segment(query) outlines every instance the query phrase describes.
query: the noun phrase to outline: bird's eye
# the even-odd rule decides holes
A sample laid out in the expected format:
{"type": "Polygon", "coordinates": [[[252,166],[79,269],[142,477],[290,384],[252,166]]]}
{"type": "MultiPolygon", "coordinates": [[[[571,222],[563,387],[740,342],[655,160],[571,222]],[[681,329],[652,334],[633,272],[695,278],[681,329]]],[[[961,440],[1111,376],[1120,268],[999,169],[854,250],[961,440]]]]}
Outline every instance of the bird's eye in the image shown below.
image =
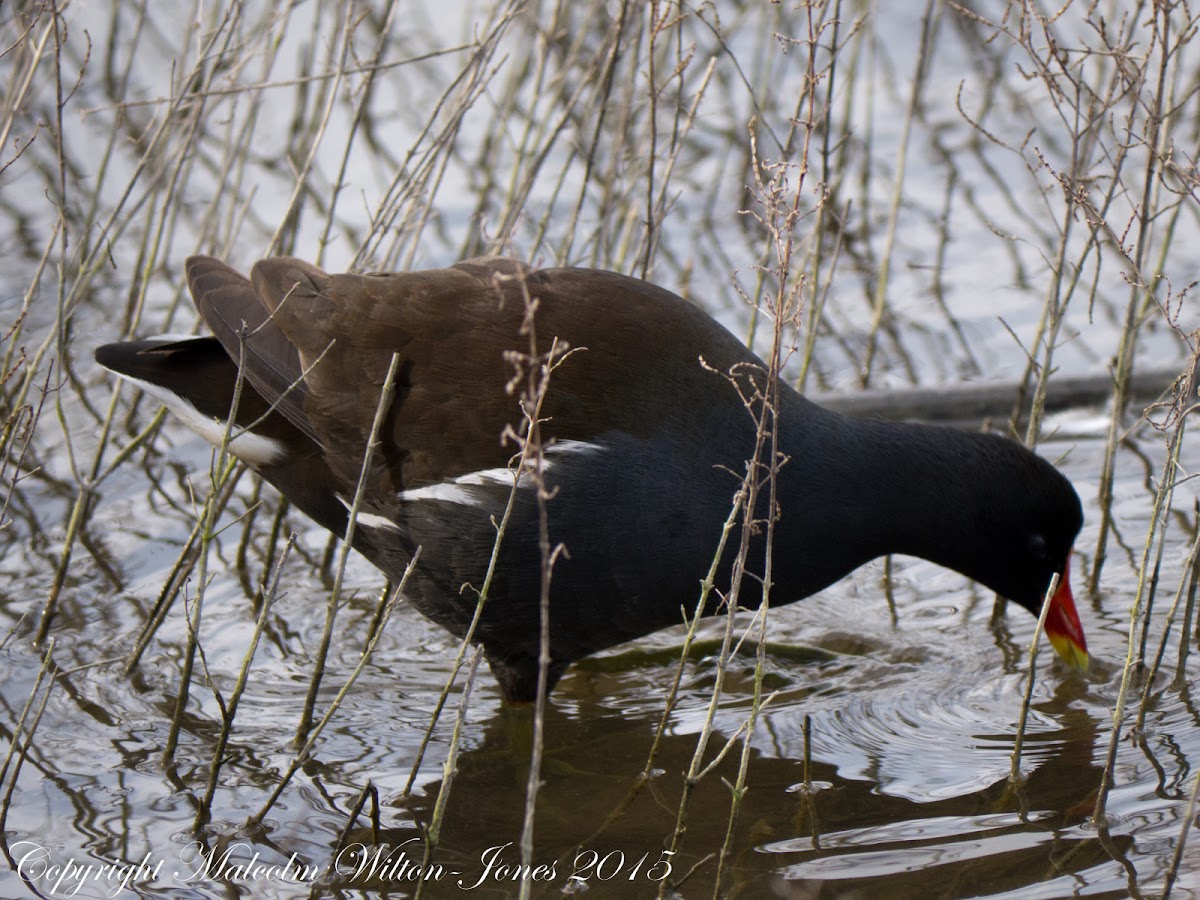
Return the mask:
{"type": "Polygon", "coordinates": [[[1036,533],[1030,537],[1029,548],[1032,555],[1039,560],[1044,560],[1047,556],[1047,545],[1044,537],[1040,533],[1036,533]]]}

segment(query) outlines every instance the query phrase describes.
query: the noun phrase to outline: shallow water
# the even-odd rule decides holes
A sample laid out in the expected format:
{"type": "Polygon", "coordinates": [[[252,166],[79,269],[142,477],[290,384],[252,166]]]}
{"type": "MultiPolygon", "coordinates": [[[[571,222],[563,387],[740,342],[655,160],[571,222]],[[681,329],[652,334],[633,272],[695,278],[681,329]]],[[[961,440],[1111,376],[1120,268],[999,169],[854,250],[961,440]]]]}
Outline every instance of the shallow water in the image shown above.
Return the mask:
{"type": "MultiPolygon", "coordinates": [[[[49,647],[31,641],[69,536],[72,509],[103,437],[102,469],[151,421],[155,407],[89,366],[91,347],[124,334],[190,329],[195,316],[177,301],[182,257],[197,249],[247,264],[266,251],[287,210],[305,145],[298,124],[320,117],[328,61],[346,6],[254,4],[206,71],[222,73],[195,134],[156,104],[116,104],[161,98],[218,25],[208,9],[202,30],[71,6],[62,59],[84,75],[64,121],[74,231],[65,251],[53,239],[58,170],[52,143],[40,137],[10,170],[1,213],[13,262],[0,303],[0,326],[16,318],[45,246],[85,287],[61,322],[56,285],[45,275],[16,336],[38,378],[75,366],[41,413],[27,462],[3,472],[9,504],[0,533],[0,736],[19,745],[0,776],[7,869],[0,869],[0,896],[307,897],[316,878],[335,896],[410,896],[423,877],[427,896],[515,896],[532,729],[530,711],[502,708],[485,666],[474,680],[459,739],[454,780],[431,861],[422,857],[464,687],[461,677],[414,773],[419,748],[458,648],[456,642],[401,603],[351,691],[261,827],[247,828],[295,757],[292,742],[321,638],[328,592],[319,573],[327,537],[293,512],[286,523],[299,534],[255,655],[197,858],[193,820],[256,616],[243,585],[257,586],[278,555],[269,538],[278,497],[243,476],[209,560],[200,661],[172,766],[163,765],[198,576],[194,574],[131,674],[124,666],[204,503],[211,453],[172,422],[98,481],[64,575],[49,647]],[[250,133],[243,167],[222,176],[220,147],[250,133]],[[194,166],[178,191],[156,193],[185,158],[194,166]],[[137,168],[155,125],[178,129],[137,168]],[[84,216],[89,196],[125,237],[84,216]],[[38,678],[44,652],[61,670],[50,689],[38,678]],[[375,793],[345,835],[356,799],[368,784],[375,793]],[[67,356],[35,349],[61,334],[67,356]],[[116,861],[127,867],[106,873],[72,868],[116,861]],[[264,82],[271,88],[224,95],[215,90],[264,82]],[[112,241],[85,266],[77,254],[112,241]]],[[[1166,641],[1163,669],[1149,682],[1143,727],[1133,730],[1146,678],[1134,678],[1103,828],[1091,823],[1113,726],[1142,552],[1165,455],[1165,437],[1131,417],[1115,465],[1114,528],[1098,596],[1085,590],[1098,539],[1107,411],[1084,408],[1050,419],[1040,447],[1077,485],[1087,513],[1072,576],[1094,663],[1086,678],[1040,654],[1018,785],[1008,782],[1034,623],[1020,608],[993,617],[994,597],[961,577],[915,559],[873,563],[811,600],[771,610],[762,684],[768,697],[744,749],[741,736],[752,714],[757,662],[751,646],[726,671],[704,762],[730,751],[693,790],[680,852],[666,856],[688,769],[709,713],[723,622],[707,622],[642,783],[684,636],[669,630],[576,664],[548,706],[534,836],[532,895],[653,896],[669,868],[672,897],[1115,897],[1156,895],[1182,846],[1173,896],[1200,896],[1200,858],[1190,806],[1200,748],[1193,654],[1177,682],[1178,626],[1164,639],[1166,618],[1196,526],[1197,480],[1180,482],[1164,536],[1147,657],[1166,641]],[[731,789],[743,761],[748,788],[730,828],[731,789]],[[718,889],[716,856],[729,833],[728,857],[718,889]]],[[[617,8],[574,6],[577,29],[534,30],[553,10],[540,7],[512,20],[486,68],[494,77],[466,108],[439,181],[420,181],[423,124],[471,54],[447,49],[485,33],[499,14],[489,7],[447,3],[410,8],[384,59],[434,58],[392,68],[371,97],[372,133],[354,143],[325,263],[349,266],[368,234],[382,235],[355,265],[440,264],[485,248],[635,271],[644,120],[631,100],[600,121],[591,102],[564,114],[558,90],[589,84],[596,71],[569,55],[603,45],[617,8]],[[397,219],[369,220],[399,168],[417,185],[397,219]],[[568,138],[522,157],[523,129],[562,117],[568,138]],[[509,230],[481,154],[508,189],[531,180],[509,230]],[[594,170],[610,174],[583,191],[581,150],[595,136],[594,170]]],[[[976,110],[994,93],[993,131],[1023,134],[1036,114],[1038,150],[1060,164],[1065,154],[1054,116],[997,42],[980,42],[942,9],[933,68],[903,190],[887,321],[871,384],[1017,378],[1046,292],[1055,195],[1034,156],[977,149],[954,104],[976,110]],[[999,88],[979,74],[997,63],[999,88]]],[[[776,36],[804,34],[803,15],[774,5],[684,20],[673,52],[699,48],[682,90],[690,104],[710,56],[714,75],[679,153],[652,270],[655,280],[696,298],[743,335],[751,317],[728,284],[751,285],[768,242],[745,216],[744,134],[751,114],[782,135],[803,73],[801,50],[776,36]]],[[[919,23],[862,4],[860,73],[837,102],[853,125],[847,164],[861,180],[813,362],[816,384],[849,389],[858,378],[919,23]]],[[[1085,302],[1073,303],[1054,364],[1070,375],[1103,372],[1118,343],[1128,288],[1108,247],[1085,302]]],[[[362,83],[346,75],[291,232],[272,249],[314,258],[362,83]]],[[[326,709],[361,658],[383,578],[353,557],[317,711],[326,709]]],[[[1163,317],[1138,332],[1142,360],[1183,369],[1184,343],[1163,317]]],[[[636,97],[645,69],[645,29],[628,32],[611,97],[636,97]]],[[[41,66],[18,123],[53,122],[54,81],[41,66]]],[[[364,18],[352,44],[358,61],[374,43],[376,22],[364,18]]],[[[1166,271],[1180,287],[1197,275],[1193,253],[1166,271]]],[[[1174,224],[1180,247],[1197,237],[1193,214],[1174,224]]],[[[1189,301],[1174,314],[1180,332],[1200,325],[1189,301]]],[[[1179,464],[1190,475],[1200,459],[1186,438],[1179,464]]]]}
{"type": "MultiPolygon", "coordinates": [[[[1189,690],[1173,691],[1161,675],[1140,742],[1122,741],[1104,840],[1089,822],[1105,753],[1127,624],[1112,593],[1083,613],[1095,664],[1087,680],[1043,658],[1022,766],[1028,781],[1018,790],[1007,781],[1032,620],[1017,609],[991,627],[991,598],[959,578],[920,561],[899,561],[892,577],[898,617],[893,623],[882,595],[878,563],[804,604],[772,611],[765,681],[773,696],[756,726],[725,889],[733,896],[1124,896],[1131,883],[1152,892],[1178,840],[1200,736],[1189,690]],[[811,717],[811,785],[805,787],[803,717],[811,717]]],[[[55,659],[67,671],[47,702],[6,823],[10,851],[19,861],[24,840],[46,847],[55,861],[151,858],[167,862],[139,892],[172,896],[297,896],[299,889],[270,874],[219,879],[215,860],[198,873],[189,848],[194,789],[212,758],[218,711],[210,693],[198,689],[171,775],[160,762],[178,675],[182,625],[170,620],[133,680],[120,677],[120,656],[144,617],[147,597],[174,553],[147,551],[145,535],[112,540],[110,550],[140,561],[141,577],[115,596],[96,571],[77,577],[56,629],[55,659]],[[112,655],[115,664],[69,672],[112,655]]],[[[402,880],[420,860],[421,823],[428,823],[450,737],[449,715],[437,728],[413,798],[401,799],[415,753],[455,649],[448,637],[404,607],[398,609],[366,671],[318,744],[312,760],[253,836],[236,827],[259,808],[284,766],[323,618],[324,593],[306,571],[290,573],[255,662],[217,795],[210,841],[230,841],[232,860],[283,863],[292,855],[324,870],[356,794],[369,781],[378,793],[383,833],[375,838],[361,820],[350,841],[389,849],[374,878],[354,882],[353,891],[406,893],[402,880]]],[[[563,680],[549,709],[534,858],[555,872],[535,896],[556,896],[578,864],[593,897],[649,894],[648,873],[672,828],[685,771],[705,716],[714,673],[715,640],[700,644],[656,758],[654,779],[634,791],[662,710],[662,687],[672,676],[681,636],[667,632],[581,663],[563,680]]],[[[482,878],[477,896],[511,896],[498,865],[517,863],[531,726],[527,711],[505,710],[483,671],[474,684],[459,764],[430,878],[441,875],[433,896],[449,896],[482,878]]],[[[675,872],[701,865],[679,891],[685,897],[711,894],[714,863],[701,861],[725,839],[730,794],[741,744],[695,792],[675,872]]],[[[217,689],[228,695],[252,627],[252,615],[235,579],[219,574],[206,600],[204,652],[217,689]]],[[[362,592],[342,614],[324,701],[355,665],[378,580],[361,561],[352,567],[351,585],[362,592]]],[[[734,661],[715,720],[720,744],[737,733],[750,711],[755,661],[734,661]]],[[[19,631],[4,647],[6,713],[15,719],[31,690],[39,656],[19,631]]],[[[93,527],[116,535],[123,503],[102,503],[93,527]]],[[[1196,888],[1197,850],[1187,849],[1176,897],[1196,888]]],[[[1092,465],[1095,441],[1075,443],[1067,469],[1092,465]]],[[[27,598],[9,595],[3,605],[6,618],[28,607],[27,598]]],[[[23,587],[37,597],[47,586],[31,572],[23,587]]],[[[94,884],[76,896],[103,896],[94,884]]],[[[14,878],[4,893],[21,893],[14,878]]]]}

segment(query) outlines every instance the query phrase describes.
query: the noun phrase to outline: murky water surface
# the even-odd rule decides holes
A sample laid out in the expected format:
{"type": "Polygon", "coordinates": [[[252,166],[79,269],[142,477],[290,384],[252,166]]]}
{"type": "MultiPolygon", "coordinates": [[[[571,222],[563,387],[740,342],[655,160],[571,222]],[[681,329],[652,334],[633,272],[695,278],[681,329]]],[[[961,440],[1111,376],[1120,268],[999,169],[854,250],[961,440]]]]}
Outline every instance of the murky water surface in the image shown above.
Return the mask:
{"type": "MultiPolygon", "coordinates": [[[[1176,871],[1173,896],[1200,896],[1200,845],[1192,827],[1200,715],[1193,655],[1177,674],[1178,624],[1166,636],[1162,670],[1133,680],[1102,827],[1092,821],[1113,727],[1144,543],[1165,458],[1165,434],[1127,419],[1128,435],[1115,455],[1114,526],[1098,594],[1085,588],[1094,563],[1109,415],[1088,408],[1046,422],[1041,453],[1058,461],[1085,500],[1073,575],[1094,667],[1086,678],[1042,653],[1027,725],[1019,786],[1009,780],[1034,622],[1019,608],[994,617],[994,597],[960,577],[918,560],[879,561],[804,603],[771,610],[763,683],[769,698],[744,745],[757,675],[754,648],[733,659],[713,715],[712,769],[693,789],[680,851],[666,853],[684,792],[684,776],[709,717],[722,622],[709,622],[683,671],[679,697],[641,781],[674,679],[683,631],[667,631],[576,664],[547,708],[532,870],[519,869],[533,716],[503,707],[484,667],[472,687],[458,737],[453,780],[432,859],[423,858],[463,691],[462,677],[415,765],[458,645],[402,604],[304,765],[255,829],[243,825],[264,806],[296,751],[291,745],[324,627],[326,536],[293,511],[284,526],[298,533],[266,621],[211,804],[212,823],[191,830],[257,614],[244,587],[258,585],[277,557],[271,522],[279,500],[243,477],[209,558],[200,657],[172,766],[164,763],[195,593],[194,573],[131,673],[128,657],[191,532],[206,491],[211,453],[172,423],[109,472],[114,457],[155,415],[90,365],[91,348],[123,334],[189,330],[192,311],[177,304],[182,258],[198,248],[244,265],[273,248],[312,258],[325,243],[328,268],[438,264],[510,242],[509,251],[549,261],[636,270],[647,173],[635,150],[646,129],[647,25],[640,3],[504,14],[490,4],[401,4],[387,28],[365,6],[263,3],[225,31],[207,6],[184,23],[67,5],[57,39],[47,14],[4,12],[6,41],[44,41],[15,122],[21,142],[37,139],[1,178],[5,274],[0,327],[24,311],[26,370],[59,386],[58,335],[75,381],[63,381],[38,419],[30,461],[3,473],[10,498],[0,564],[0,735],[6,866],[0,868],[0,896],[305,897],[323,883],[334,896],[514,897],[523,878],[537,897],[713,896],[719,855],[729,839],[719,891],[728,897],[1016,897],[1156,895],[1176,871]],[[63,89],[80,80],[64,116],[66,205],[77,223],[66,250],[56,238],[58,168],[52,137],[55,71],[49,46],[60,40],[63,89]],[[49,266],[26,304],[43,252],[86,283],[64,313],[49,266]],[[99,457],[103,474],[77,534],[69,527],[80,484],[99,457]],[[196,99],[168,110],[191,65],[207,80],[205,108],[196,99]],[[362,74],[382,28],[390,67],[369,87],[362,74]],[[47,597],[57,591],[51,646],[32,642],[47,597]],[[609,88],[605,36],[624,22],[609,88]],[[347,140],[358,102],[370,91],[367,125],[347,140]],[[731,821],[731,788],[744,764],[747,788],[731,821]],[[50,688],[39,678],[44,653],[60,672],[50,688]],[[305,130],[330,111],[320,141],[305,130]],[[321,200],[344,182],[336,211],[321,200]]],[[[872,368],[872,384],[1019,377],[1054,267],[1052,239],[1061,198],[1036,154],[1064,166],[1061,121],[1006,51],[949,8],[936,9],[928,74],[904,180],[888,294],[892,300],[872,368]],[[959,105],[1017,149],[1001,151],[964,122],[959,105]]],[[[673,152],[659,148],[657,178],[672,164],[654,240],[654,279],[699,300],[743,335],[751,320],[730,284],[753,293],[765,232],[737,210],[748,208],[746,122],[757,115],[760,153],[773,161],[804,83],[803,9],[689,11],[659,36],[660,136],[679,129],[673,152]]],[[[852,389],[872,339],[870,314],[923,22],[870,4],[842,4],[838,165],[855,174],[833,208],[849,218],[814,270],[834,282],[822,319],[809,384],[852,389]]],[[[1130,287],[1110,255],[1100,267],[1083,253],[1087,295],[1071,303],[1053,363],[1067,374],[1100,374],[1116,353],[1130,287]]],[[[1180,483],[1160,546],[1156,604],[1145,630],[1149,660],[1161,643],[1196,525],[1196,440],[1184,439],[1180,483]]],[[[361,559],[351,559],[318,712],[323,711],[361,659],[383,578],[361,559]]],[[[1150,314],[1135,343],[1148,364],[1183,367],[1192,305],[1150,314]]],[[[1167,271],[1180,287],[1197,275],[1194,252],[1167,271]]],[[[1172,225],[1195,247],[1195,205],[1172,225]]],[[[22,52],[0,61],[19,86],[22,52]]],[[[813,214],[795,226],[804,234],[818,227],[813,214]]]]}

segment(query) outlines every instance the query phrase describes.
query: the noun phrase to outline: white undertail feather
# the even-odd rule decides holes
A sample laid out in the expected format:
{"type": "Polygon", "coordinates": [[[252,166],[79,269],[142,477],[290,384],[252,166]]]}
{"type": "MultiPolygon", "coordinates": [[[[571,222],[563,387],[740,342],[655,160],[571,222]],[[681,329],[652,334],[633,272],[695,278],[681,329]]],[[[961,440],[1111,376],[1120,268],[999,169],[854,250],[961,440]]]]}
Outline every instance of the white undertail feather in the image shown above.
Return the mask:
{"type": "MultiPolygon", "coordinates": [[[[220,447],[229,426],[227,422],[202,414],[187,400],[162,387],[140,379],[117,373],[121,377],[141,388],[144,392],[162,402],[183,424],[215,447],[220,447]]],[[[230,453],[252,466],[268,465],[281,459],[287,451],[282,442],[233,427],[233,437],[228,446],[230,453]]]]}

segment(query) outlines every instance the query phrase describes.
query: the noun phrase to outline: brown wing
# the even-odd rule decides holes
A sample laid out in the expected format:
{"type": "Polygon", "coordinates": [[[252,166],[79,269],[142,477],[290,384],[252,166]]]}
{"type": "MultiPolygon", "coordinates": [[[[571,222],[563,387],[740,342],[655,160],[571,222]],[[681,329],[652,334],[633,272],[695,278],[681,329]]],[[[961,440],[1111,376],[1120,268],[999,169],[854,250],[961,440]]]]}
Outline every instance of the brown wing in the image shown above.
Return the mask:
{"type": "Polygon", "coordinates": [[[684,432],[697,426],[690,399],[711,390],[717,376],[701,367],[701,356],[718,371],[752,358],[744,346],[701,312],[669,292],[621,274],[578,269],[533,270],[514,260],[491,258],[465,261],[449,269],[377,275],[330,275],[300,260],[281,258],[257,262],[248,281],[215,260],[189,260],[189,280],[206,321],[236,360],[242,320],[252,333],[246,340],[246,377],[270,400],[283,396],[279,411],[322,446],[329,465],[346,490],[354,486],[393,352],[400,355],[397,382],[370,487],[376,498],[506,465],[516,449],[501,442],[506,427],[520,424],[519,392],[505,391],[516,370],[508,354],[529,352],[529,337],[521,332],[529,297],[538,302],[534,319],[539,353],[547,353],[553,339],[576,351],[553,373],[543,413],[547,434],[560,440],[593,441],[612,431],[644,436],[666,429],[684,432]]]}
{"type": "Polygon", "coordinates": [[[320,438],[304,412],[307,391],[297,351],[289,339],[269,316],[269,309],[255,292],[250,280],[219,260],[203,256],[193,256],[186,261],[185,268],[190,290],[201,316],[246,378],[262,397],[312,440],[319,442],[320,438]]]}

